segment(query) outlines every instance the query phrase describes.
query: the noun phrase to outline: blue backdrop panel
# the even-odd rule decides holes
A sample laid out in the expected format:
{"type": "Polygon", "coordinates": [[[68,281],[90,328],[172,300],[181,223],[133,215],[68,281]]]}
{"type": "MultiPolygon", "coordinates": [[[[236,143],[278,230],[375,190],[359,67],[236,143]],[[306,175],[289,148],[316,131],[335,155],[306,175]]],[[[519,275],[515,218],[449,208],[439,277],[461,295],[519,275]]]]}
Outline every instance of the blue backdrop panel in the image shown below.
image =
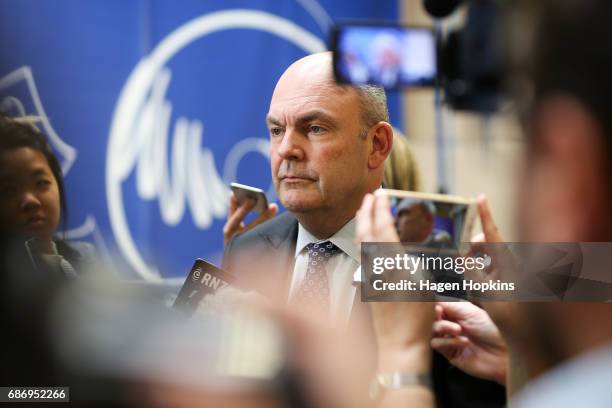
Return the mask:
{"type": "MultiPolygon", "coordinates": [[[[329,25],[336,19],[398,20],[398,1],[348,0],[344,1],[304,0],[199,0],[63,1],[5,0],[0,2],[0,109],[16,114],[37,114],[46,118],[41,125],[60,158],[66,178],[69,210],[66,237],[93,241],[125,276],[149,279],[184,277],[197,256],[219,263],[222,250],[222,227],[227,214],[228,182],[235,181],[267,189],[273,202],[276,198],[270,182],[267,132],[264,120],[276,79],[290,63],[304,55],[327,49],[329,25]]],[[[399,126],[401,108],[398,95],[392,94],[388,96],[392,121],[399,126]]]]}

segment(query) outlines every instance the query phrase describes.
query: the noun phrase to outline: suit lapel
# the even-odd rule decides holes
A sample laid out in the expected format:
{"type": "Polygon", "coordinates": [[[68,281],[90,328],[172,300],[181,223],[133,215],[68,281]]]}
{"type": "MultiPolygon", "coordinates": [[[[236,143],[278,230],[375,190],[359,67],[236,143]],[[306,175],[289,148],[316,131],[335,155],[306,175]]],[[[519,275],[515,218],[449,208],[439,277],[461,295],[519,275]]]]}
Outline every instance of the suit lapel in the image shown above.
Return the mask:
{"type": "Polygon", "coordinates": [[[296,219],[288,213],[285,213],[274,228],[259,233],[262,241],[266,243],[268,248],[268,254],[270,257],[270,270],[266,273],[273,273],[277,277],[273,278],[279,283],[279,288],[285,296],[288,296],[291,279],[295,262],[295,252],[298,230],[298,223],[296,219]]]}

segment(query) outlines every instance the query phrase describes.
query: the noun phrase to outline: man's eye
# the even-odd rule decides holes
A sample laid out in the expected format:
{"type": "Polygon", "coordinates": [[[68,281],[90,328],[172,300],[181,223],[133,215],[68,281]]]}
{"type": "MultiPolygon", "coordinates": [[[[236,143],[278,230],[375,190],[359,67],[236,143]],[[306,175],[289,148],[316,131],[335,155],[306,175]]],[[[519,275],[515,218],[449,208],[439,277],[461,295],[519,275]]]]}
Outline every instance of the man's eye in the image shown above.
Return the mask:
{"type": "Polygon", "coordinates": [[[273,136],[280,136],[282,133],[282,128],[278,127],[275,127],[270,129],[270,134],[273,136]]]}
{"type": "Polygon", "coordinates": [[[315,134],[319,134],[323,132],[324,130],[321,126],[315,125],[311,125],[310,128],[310,132],[315,134]]]}

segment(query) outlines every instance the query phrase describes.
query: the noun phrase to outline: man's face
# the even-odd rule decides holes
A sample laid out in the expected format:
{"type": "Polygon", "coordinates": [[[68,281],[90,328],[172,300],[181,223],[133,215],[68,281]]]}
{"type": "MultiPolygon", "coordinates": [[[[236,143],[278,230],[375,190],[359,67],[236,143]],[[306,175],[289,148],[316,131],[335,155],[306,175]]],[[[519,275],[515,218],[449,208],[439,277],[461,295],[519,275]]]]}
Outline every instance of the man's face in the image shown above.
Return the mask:
{"type": "Polygon", "coordinates": [[[270,137],[270,150],[272,177],[279,199],[288,210],[295,213],[306,213],[325,209],[332,215],[344,206],[357,208],[365,192],[367,181],[367,142],[360,137],[360,109],[358,96],[354,90],[341,88],[334,84],[326,69],[318,67],[299,67],[291,66],[277,83],[271,102],[267,120],[270,137]]]}
{"type": "Polygon", "coordinates": [[[43,154],[36,150],[26,147],[22,147],[0,153],[0,224],[5,233],[26,238],[37,238],[43,240],[51,240],[53,234],[59,223],[60,215],[60,201],[58,184],[43,154]]]}
{"type": "Polygon", "coordinates": [[[429,212],[420,204],[415,204],[401,211],[396,218],[396,228],[401,242],[410,243],[424,242],[431,233],[433,229],[433,218],[429,212]]]}

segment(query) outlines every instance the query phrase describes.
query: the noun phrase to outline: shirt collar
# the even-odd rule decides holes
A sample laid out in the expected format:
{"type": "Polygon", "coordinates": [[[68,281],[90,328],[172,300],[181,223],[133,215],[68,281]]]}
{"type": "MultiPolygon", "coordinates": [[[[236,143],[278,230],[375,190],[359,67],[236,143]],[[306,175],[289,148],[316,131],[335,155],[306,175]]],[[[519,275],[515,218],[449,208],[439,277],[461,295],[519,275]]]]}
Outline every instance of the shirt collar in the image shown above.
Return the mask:
{"type": "Polygon", "coordinates": [[[318,239],[315,237],[300,224],[298,222],[298,233],[296,247],[295,258],[299,255],[308,244],[321,242],[330,241],[356,262],[360,263],[360,256],[359,251],[355,243],[356,219],[354,217],[348,222],[338,231],[330,237],[326,239],[318,239]]]}

